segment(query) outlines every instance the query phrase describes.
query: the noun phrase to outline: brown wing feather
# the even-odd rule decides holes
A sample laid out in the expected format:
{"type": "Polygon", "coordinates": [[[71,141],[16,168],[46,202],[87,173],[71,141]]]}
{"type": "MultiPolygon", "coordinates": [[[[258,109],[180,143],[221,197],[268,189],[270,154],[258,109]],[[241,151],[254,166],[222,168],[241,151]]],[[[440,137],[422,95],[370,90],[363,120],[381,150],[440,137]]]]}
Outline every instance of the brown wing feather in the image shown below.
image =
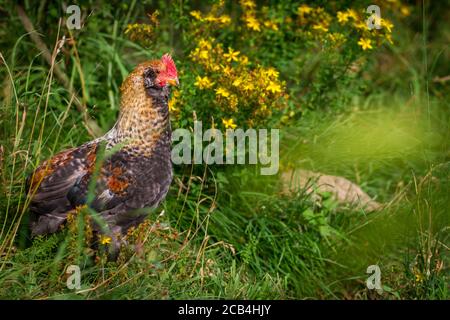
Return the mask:
{"type": "Polygon", "coordinates": [[[32,235],[55,232],[64,221],[68,211],[74,209],[73,205],[67,200],[67,194],[74,184],[94,166],[97,144],[95,143],[90,143],[77,148],[69,149],[58,154],[46,161],[35,170],[28,180],[28,192],[31,198],[30,206],[32,235]]]}
{"type": "MultiPolygon", "coordinates": [[[[168,190],[172,177],[172,175],[169,157],[159,158],[154,153],[153,157],[133,156],[129,154],[122,149],[106,160],[102,166],[101,171],[96,182],[95,196],[89,206],[100,214],[110,227],[118,226],[124,232],[130,225],[134,225],[140,222],[149,212],[148,208],[153,208],[159,204],[163,199],[168,190]]],[[[68,197],[73,206],[86,204],[89,182],[91,178],[91,174],[86,174],[73,186],[69,192],[68,197]]]]}

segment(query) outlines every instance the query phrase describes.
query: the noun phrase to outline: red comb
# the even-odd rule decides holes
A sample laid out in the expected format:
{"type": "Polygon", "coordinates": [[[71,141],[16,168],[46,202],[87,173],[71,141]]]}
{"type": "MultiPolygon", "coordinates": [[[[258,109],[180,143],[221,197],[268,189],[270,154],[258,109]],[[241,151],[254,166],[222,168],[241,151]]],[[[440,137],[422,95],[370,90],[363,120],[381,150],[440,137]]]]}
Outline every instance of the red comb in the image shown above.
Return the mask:
{"type": "Polygon", "coordinates": [[[162,63],[166,66],[166,72],[168,76],[173,77],[177,77],[177,70],[174,62],[171,56],[167,53],[168,54],[164,54],[161,59],[162,63]]]}

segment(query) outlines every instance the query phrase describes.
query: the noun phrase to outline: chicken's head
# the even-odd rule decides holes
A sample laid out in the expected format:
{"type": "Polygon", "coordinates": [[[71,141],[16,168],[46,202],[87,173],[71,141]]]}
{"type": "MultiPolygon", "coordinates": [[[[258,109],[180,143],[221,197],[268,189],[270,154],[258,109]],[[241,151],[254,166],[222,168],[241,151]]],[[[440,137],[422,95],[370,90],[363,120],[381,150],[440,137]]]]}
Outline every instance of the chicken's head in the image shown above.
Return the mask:
{"type": "Polygon", "coordinates": [[[170,92],[170,85],[178,85],[178,76],[174,61],[169,54],[164,54],[161,59],[151,60],[140,63],[127,77],[123,82],[121,86],[121,110],[135,110],[135,107],[140,108],[145,108],[149,106],[156,109],[154,102],[161,101],[165,101],[164,107],[167,103],[170,92]]]}
{"type": "Polygon", "coordinates": [[[144,84],[146,88],[162,88],[169,85],[178,85],[179,83],[177,71],[175,64],[172,58],[169,54],[164,54],[160,60],[153,61],[151,65],[146,68],[144,72],[144,84]]]}

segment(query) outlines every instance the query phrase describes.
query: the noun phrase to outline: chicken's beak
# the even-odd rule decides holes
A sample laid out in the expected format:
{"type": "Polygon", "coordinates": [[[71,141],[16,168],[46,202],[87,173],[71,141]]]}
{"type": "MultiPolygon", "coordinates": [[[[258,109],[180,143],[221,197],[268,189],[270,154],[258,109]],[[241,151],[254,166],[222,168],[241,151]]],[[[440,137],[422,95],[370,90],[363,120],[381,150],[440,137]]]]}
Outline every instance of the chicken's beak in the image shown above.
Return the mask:
{"type": "Polygon", "coordinates": [[[172,86],[177,86],[179,85],[179,81],[178,78],[172,78],[174,79],[170,79],[166,82],[172,86]]]}

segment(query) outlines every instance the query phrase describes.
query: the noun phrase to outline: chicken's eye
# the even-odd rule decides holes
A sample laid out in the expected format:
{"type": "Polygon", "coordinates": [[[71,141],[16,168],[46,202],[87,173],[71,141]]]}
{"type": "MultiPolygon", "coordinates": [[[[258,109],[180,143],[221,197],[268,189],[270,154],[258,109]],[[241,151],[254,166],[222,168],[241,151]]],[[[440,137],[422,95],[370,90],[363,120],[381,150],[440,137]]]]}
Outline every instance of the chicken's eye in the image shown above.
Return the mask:
{"type": "Polygon", "coordinates": [[[147,69],[144,73],[144,84],[145,88],[150,88],[154,86],[156,77],[157,76],[155,70],[151,69],[147,69]]]}
{"type": "Polygon", "coordinates": [[[159,71],[155,71],[154,69],[147,69],[144,73],[144,77],[148,79],[152,79],[152,80],[156,78],[157,73],[159,73],[159,71]]]}

